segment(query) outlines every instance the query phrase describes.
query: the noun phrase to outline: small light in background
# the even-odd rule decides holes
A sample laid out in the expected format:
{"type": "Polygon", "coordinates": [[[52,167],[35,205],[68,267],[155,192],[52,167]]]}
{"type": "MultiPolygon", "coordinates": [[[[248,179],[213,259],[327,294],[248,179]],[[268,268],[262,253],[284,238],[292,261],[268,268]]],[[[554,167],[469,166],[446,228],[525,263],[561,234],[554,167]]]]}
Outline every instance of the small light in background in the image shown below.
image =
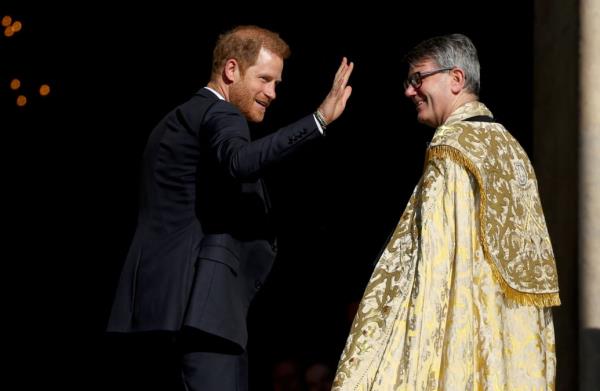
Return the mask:
{"type": "Polygon", "coordinates": [[[10,26],[12,22],[12,18],[9,16],[7,15],[2,18],[1,24],[3,27],[7,27],[10,26]]]}
{"type": "Polygon", "coordinates": [[[2,19],[2,26],[6,28],[4,30],[4,34],[7,38],[12,36],[17,32],[19,32],[22,28],[22,23],[18,20],[13,22],[11,17],[9,16],[4,16],[2,19]]]}
{"type": "Polygon", "coordinates": [[[20,80],[15,78],[10,83],[10,87],[12,90],[16,90],[20,88],[21,84],[20,80]]]}
{"type": "Polygon", "coordinates": [[[14,35],[14,31],[12,27],[13,26],[7,26],[4,31],[4,35],[7,37],[10,37],[14,35]]]}
{"type": "MultiPolygon", "coordinates": [[[[35,100],[37,95],[34,91],[31,90],[28,83],[23,81],[18,78],[14,78],[10,80],[10,89],[15,91],[16,99],[16,105],[19,107],[25,107],[28,103],[28,97],[25,95],[30,95],[30,98],[35,100]]],[[[23,26],[22,22],[18,20],[13,20],[12,16],[6,15],[0,18],[0,29],[4,28],[4,36],[9,37],[22,30],[23,26]]],[[[39,96],[45,97],[50,95],[51,91],[51,88],[49,84],[40,84],[38,90],[39,96]]]]}
{"type": "Polygon", "coordinates": [[[17,106],[19,106],[21,107],[26,105],[27,101],[27,100],[26,96],[22,95],[19,95],[17,98],[16,102],[17,106]]]}
{"type": "Polygon", "coordinates": [[[14,32],[19,32],[22,28],[22,23],[19,21],[15,21],[11,26],[14,32]]]}
{"type": "Polygon", "coordinates": [[[50,86],[46,84],[40,85],[39,92],[41,96],[45,96],[49,95],[50,91],[50,86]]]}

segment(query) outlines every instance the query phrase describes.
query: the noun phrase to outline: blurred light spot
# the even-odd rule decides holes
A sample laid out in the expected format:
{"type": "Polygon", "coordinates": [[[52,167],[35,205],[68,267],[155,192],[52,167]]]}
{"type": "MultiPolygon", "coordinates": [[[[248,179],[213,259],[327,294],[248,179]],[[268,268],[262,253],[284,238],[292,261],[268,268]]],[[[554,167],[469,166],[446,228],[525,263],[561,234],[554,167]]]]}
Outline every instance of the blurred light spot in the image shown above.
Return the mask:
{"type": "Polygon", "coordinates": [[[1,25],[4,27],[8,27],[12,22],[12,18],[9,16],[7,15],[2,18],[1,25]]]}
{"type": "Polygon", "coordinates": [[[14,29],[13,31],[12,26],[7,26],[4,31],[4,35],[7,37],[12,37],[10,36],[14,35],[14,29]]]}
{"type": "Polygon", "coordinates": [[[16,90],[20,88],[21,84],[20,80],[15,78],[15,79],[12,80],[10,84],[10,88],[13,90],[16,90]]]}
{"type": "Polygon", "coordinates": [[[22,23],[19,21],[15,21],[11,26],[14,32],[19,32],[22,28],[22,23]]]}
{"type": "Polygon", "coordinates": [[[46,84],[44,84],[40,86],[39,91],[40,95],[43,96],[47,96],[50,92],[50,86],[46,84]]]}
{"type": "Polygon", "coordinates": [[[16,104],[21,107],[26,105],[27,101],[27,98],[23,95],[19,95],[17,98],[16,104]]]}

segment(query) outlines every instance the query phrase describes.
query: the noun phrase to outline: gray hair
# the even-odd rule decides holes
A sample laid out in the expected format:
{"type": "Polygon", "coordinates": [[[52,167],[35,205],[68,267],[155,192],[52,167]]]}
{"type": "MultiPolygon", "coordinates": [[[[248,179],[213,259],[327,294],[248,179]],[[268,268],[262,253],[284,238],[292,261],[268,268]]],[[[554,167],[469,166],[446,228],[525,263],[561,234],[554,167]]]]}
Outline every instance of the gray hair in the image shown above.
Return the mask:
{"type": "Polygon", "coordinates": [[[462,34],[453,34],[430,38],[420,43],[416,46],[404,57],[409,66],[415,66],[425,60],[434,60],[440,68],[448,68],[457,67],[463,70],[465,74],[465,89],[478,96],[480,87],[480,66],[476,48],[470,39],[466,36],[462,34]]]}

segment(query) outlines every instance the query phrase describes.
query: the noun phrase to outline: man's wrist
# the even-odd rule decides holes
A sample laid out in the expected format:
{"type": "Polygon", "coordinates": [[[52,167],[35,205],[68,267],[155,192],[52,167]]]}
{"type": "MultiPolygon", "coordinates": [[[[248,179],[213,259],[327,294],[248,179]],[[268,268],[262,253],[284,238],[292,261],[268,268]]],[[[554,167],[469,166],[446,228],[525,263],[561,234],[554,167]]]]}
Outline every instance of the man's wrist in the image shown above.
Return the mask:
{"type": "Polygon", "coordinates": [[[315,118],[323,130],[324,130],[327,128],[328,124],[323,115],[319,109],[317,109],[314,114],[315,118]]]}

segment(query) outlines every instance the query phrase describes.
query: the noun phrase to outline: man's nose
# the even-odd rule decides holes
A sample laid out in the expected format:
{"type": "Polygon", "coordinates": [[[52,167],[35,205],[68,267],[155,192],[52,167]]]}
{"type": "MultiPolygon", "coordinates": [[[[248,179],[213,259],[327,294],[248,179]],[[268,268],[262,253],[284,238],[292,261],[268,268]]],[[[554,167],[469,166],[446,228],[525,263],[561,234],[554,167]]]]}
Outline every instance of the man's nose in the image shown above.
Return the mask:
{"type": "Polygon", "coordinates": [[[265,88],[264,91],[265,95],[271,100],[274,100],[276,97],[276,90],[275,83],[268,83],[265,88]]]}

